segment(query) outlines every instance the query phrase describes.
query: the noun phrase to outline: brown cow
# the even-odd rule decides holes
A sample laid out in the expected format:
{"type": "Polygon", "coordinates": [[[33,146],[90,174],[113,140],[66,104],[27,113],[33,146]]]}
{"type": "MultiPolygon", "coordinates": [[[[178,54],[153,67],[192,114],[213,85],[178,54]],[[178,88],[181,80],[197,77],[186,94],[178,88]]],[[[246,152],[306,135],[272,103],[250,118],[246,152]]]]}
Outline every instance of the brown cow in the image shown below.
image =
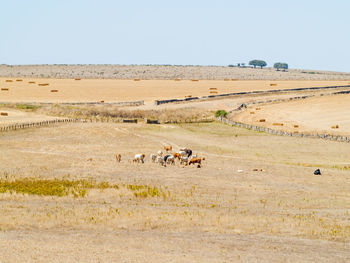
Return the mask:
{"type": "Polygon", "coordinates": [[[164,150],[167,151],[165,152],[172,151],[172,146],[170,145],[166,146],[164,146],[164,150]]]}
{"type": "Polygon", "coordinates": [[[196,163],[200,165],[202,160],[201,158],[193,158],[189,161],[189,165],[193,164],[197,164],[196,163]]]}
{"type": "Polygon", "coordinates": [[[121,162],[121,154],[116,154],[115,157],[117,162],[121,162]]]}
{"type": "Polygon", "coordinates": [[[173,155],[176,160],[177,157],[179,161],[181,158],[181,154],[179,153],[174,153],[173,155]]]}

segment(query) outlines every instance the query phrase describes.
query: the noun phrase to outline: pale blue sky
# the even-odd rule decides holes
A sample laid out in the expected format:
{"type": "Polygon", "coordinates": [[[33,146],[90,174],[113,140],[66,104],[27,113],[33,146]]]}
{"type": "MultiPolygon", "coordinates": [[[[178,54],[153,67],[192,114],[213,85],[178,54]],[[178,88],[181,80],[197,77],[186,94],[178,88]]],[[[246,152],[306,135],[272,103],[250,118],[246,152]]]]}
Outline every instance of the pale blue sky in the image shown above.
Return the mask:
{"type": "Polygon", "coordinates": [[[158,0],[123,0],[0,0],[1,11],[0,20],[1,37],[0,42],[0,63],[11,64],[182,64],[205,65],[225,65],[241,62],[247,62],[252,59],[265,59],[270,66],[275,62],[287,62],[293,68],[318,69],[350,72],[350,14],[350,0],[344,0],[215,0],[178,0],[174,1],[158,0]]]}

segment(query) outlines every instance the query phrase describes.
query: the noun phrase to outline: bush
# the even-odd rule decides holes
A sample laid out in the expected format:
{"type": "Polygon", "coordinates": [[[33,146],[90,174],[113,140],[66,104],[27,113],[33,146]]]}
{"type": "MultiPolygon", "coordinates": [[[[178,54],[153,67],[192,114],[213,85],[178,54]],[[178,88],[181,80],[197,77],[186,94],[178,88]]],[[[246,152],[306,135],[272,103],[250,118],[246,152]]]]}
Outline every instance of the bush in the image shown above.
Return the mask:
{"type": "Polygon", "coordinates": [[[226,116],[228,113],[224,110],[217,110],[215,113],[215,117],[226,117],[226,116]]]}

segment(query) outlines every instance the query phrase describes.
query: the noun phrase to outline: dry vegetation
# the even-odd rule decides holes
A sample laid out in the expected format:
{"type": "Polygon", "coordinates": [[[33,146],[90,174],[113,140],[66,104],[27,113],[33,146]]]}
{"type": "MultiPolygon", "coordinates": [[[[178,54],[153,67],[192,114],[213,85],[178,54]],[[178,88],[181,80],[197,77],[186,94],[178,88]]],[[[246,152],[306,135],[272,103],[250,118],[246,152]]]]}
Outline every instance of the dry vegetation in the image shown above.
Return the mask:
{"type": "Polygon", "coordinates": [[[218,80],[284,80],[350,80],[350,74],[348,73],[326,71],[289,69],[288,72],[277,71],[271,68],[260,69],[219,66],[192,66],[150,65],[12,65],[0,65],[0,76],[4,77],[49,78],[66,78],[79,80],[87,78],[94,79],[98,78],[103,79],[130,79],[134,80],[151,79],[169,79],[178,81],[183,80],[201,80],[205,79],[218,80]]]}
{"type": "Polygon", "coordinates": [[[325,261],[347,262],[350,257],[349,247],[350,235],[349,212],[346,205],[350,202],[347,166],[350,152],[347,144],[318,140],[277,137],[231,127],[217,123],[165,125],[92,123],[75,123],[46,128],[4,133],[0,137],[0,168],[2,172],[0,186],[3,213],[0,214],[0,246],[4,248],[1,261],[40,261],[41,257],[52,257],[59,254],[58,261],[102,261],[159,262],[170,261],[221,262],[225,261],[250,262],[287,262],[291,259],[298,262],[325,261]],[[134,153],[142,152],[148,154],[156,151],[166,144],[171,144],[175,148],[186,145],[207,159],[202,168],[175,166],[164,167],[147,162],[143,165],[130,163],[134,153]],[[115,163],[114,153],[122,153],[122,163],[115,163]],[[313,176],[313,170],[321,166],[322,176],[313,176]],[[79,249],[79,243],[90,249],[79,249]],[[20,247],[22,252],[16,253],[20,247]]]}
{"type": "Polygon", "coordinates": [[[198,122],[202,121],[213,120],[213,111],[207,111],[190,106],[179,109],[127,109],[111,105],[102,105],[80,106],[66,106],[56,104],[58,105],[41,106],[38,112],[52,116],[57,116],[75,118],[81,118],[85,120],[98,121],[119,121],[123,119],[144,119],[146,118],[159,120],[161,122],[168,122],[172,123],[177,122],[198,122]]]}
{"type": "Polygon", "coordinates": [[[230,118],[233,120],[286,131],[312,133],[317,133],[332,134],[348,136],[350,135],[350,120],[343,116],[349,116],[350,112],[349,104],[350,102],[350,97],[347,93],[342,95],[326,96],[310,98],[303,100],[291,101],[280,103],[268,104],[260,107],[258,111],[254,111],[255,107],[251,107],[246,110],[231,115],[230,118]],[[267,120],[262,124],[258,122],[262,119],[267,120]]]}
{"type": "MultiPolygon", "coordinates": [[[[7,77],[0,80],[0,110],[8,115],[0,116],[0,125],[16,122],[26,122],[61,117],[82,118],[88,122],[56,124],[50,127],[33,128],[0,133],[0,234],[1,262],[82,262],[338,262],[350,262],[349,191],[350,149],[348,144],[314,139],[271,136],[266,134],[232,127],[215,122],[205,123],[184,123],[191,122],[212,121],[216,110],[233,110],[243,103],[312,94],[319,95],[321,91],[261,95],[191,103],[154,106],[154,100],[208,95],[214,91],[220,93],[259,90],[277,89],[348,84],[349,74],[327,72],[304,73],[300,71],[276,72],[270,69],[260,70],[219,67],[116,66],[101,65],[97,66],[0,66],[0,75],[7,77]],[[175,150],[187,146],[204,159],[202,168],[178,165],[165,167],[149,162],[148,155],[162,149],[164,145],[172,145],[175,150]],[[123,119],[158,119],[163,124],[157,125],[115,123],[123,119]],[[107,102],[145,100],[146,105],[135,107],[119,107],[107,102]],[[145,153],[147,160],[145,164],[131,163],[135,153],[145,153]],[[64,105],[59,102],[100,102],[92,105],[64,105]],[[278,81],[297,78],[311,80],[324,79],[337,81],[278,81]],[[128,79],[124,80],[87,80],[91,77],[128,79]],[[237,81],[237,79],[269,79],[269,81],[237,81]],[[122,161],[117,163],[114,156],[121,153],[122,161]],[[321,168],[322,175],[314,175],[313,170],[321,168]],[[66,79],[42,79],[45,77],[70,78],[66,79]],[[169,80],[143,80],[148,78],[169,80]]],[[[311,99],[267,105],[255,105],[240,113],[231,113],[230,118],[278,128],[303,130],[308,125],[321,130],[324,124],[335,133],[347,131],[347,95],[315,97],[311,99]]]]}

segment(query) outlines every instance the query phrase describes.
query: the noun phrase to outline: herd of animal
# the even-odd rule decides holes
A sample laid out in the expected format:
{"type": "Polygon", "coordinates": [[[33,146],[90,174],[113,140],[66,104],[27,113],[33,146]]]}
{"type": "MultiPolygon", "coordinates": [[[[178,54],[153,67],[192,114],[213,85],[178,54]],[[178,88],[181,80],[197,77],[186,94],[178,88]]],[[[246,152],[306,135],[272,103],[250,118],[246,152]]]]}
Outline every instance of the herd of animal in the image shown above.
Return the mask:
{"type": "MultiPolygon", "coordinates": [[[[152,153],[150,154],[149,159],[152,163],[157,163],[165,167],[168,165],[174,165],[177,160],[182,165],[197,165],[198,168],[200,168],[205,158],[201,158],[193,154],[192,150],[187,148],[182,148],[177,152],[172,153],[172,145],[164,146],[165,155],[161,149],[156,154],[152,153]]],[[[136,154],[132,161],[135,163],[144,163],[146,160],[146,154],[136,154]]],[[[117,162],[121,162],[121,154],[116,154],[115,157],[117,162]]]]}

